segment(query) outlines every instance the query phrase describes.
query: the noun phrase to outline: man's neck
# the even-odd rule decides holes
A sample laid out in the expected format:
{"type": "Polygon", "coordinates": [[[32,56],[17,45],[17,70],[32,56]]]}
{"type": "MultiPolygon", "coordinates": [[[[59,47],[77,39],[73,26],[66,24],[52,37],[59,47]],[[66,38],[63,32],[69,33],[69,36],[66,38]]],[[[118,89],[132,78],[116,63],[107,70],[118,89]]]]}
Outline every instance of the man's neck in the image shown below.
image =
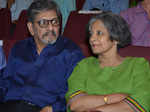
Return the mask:
{"type": "Polygon", "coordinates": [[[36,38],[37,39],[34,38],[36,45],[36,49],[39,55],[40,55],[40,54],[42,51],[46,46],[46,44],[45,44],[36,38]]]}

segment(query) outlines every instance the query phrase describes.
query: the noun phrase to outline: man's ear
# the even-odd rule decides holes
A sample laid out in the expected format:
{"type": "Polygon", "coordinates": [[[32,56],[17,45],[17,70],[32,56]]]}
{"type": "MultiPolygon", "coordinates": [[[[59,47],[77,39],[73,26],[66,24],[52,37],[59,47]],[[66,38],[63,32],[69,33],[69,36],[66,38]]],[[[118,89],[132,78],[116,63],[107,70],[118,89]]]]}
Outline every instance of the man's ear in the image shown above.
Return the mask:
{"type": "Polygon", "coordinates": [[[34,33],[33,26],[32,22],[28,22],[27,25],[29,31],[32,36],[34,36],[34,33]]]}

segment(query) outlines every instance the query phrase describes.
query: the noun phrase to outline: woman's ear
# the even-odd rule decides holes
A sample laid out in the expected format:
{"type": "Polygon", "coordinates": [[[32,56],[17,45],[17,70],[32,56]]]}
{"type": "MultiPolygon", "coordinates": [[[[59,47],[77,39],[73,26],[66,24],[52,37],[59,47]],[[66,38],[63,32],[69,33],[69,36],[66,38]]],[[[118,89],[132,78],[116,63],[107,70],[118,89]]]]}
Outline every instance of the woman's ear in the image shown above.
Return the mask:
{"type": "Polygon", "coordinates": [[[114,40],[113,41],[114,45],[118,45],[118,41],[114,40]]]}

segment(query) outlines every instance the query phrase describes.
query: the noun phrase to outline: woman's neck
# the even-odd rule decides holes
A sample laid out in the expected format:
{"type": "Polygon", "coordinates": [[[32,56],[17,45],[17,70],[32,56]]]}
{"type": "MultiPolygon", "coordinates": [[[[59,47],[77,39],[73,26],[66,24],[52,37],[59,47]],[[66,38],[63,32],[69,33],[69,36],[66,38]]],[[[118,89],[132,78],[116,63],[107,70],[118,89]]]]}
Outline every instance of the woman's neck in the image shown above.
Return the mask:
{"type": "Polygon", "coordinates": [[[100,67],[103,67],[101,68],[106,67],[114,67],[120,65],[123,61],[125,59],[118,54],[116,52],[115,54],[109,55],[99,55],[98,60],[99,58],[100,67]]]}

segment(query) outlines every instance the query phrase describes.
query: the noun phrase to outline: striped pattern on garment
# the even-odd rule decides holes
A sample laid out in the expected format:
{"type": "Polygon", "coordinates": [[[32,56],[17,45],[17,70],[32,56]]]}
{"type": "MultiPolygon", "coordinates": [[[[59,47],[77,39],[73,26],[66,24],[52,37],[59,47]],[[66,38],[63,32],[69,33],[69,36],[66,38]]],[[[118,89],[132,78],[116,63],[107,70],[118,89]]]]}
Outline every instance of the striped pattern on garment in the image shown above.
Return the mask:
{"type": "Polygon", "coordinates": [[[69,98],[71,99],[73,97],[78,95],[82,93],[86,93],[84,92],[79,90],[71,94],[69,98]]]}
{"type": "Polygon", "coordinates": [[[124,101],[136,112],[146,112],[146,111],[136,100],[131,97],[127,97],[124,101]]]}

